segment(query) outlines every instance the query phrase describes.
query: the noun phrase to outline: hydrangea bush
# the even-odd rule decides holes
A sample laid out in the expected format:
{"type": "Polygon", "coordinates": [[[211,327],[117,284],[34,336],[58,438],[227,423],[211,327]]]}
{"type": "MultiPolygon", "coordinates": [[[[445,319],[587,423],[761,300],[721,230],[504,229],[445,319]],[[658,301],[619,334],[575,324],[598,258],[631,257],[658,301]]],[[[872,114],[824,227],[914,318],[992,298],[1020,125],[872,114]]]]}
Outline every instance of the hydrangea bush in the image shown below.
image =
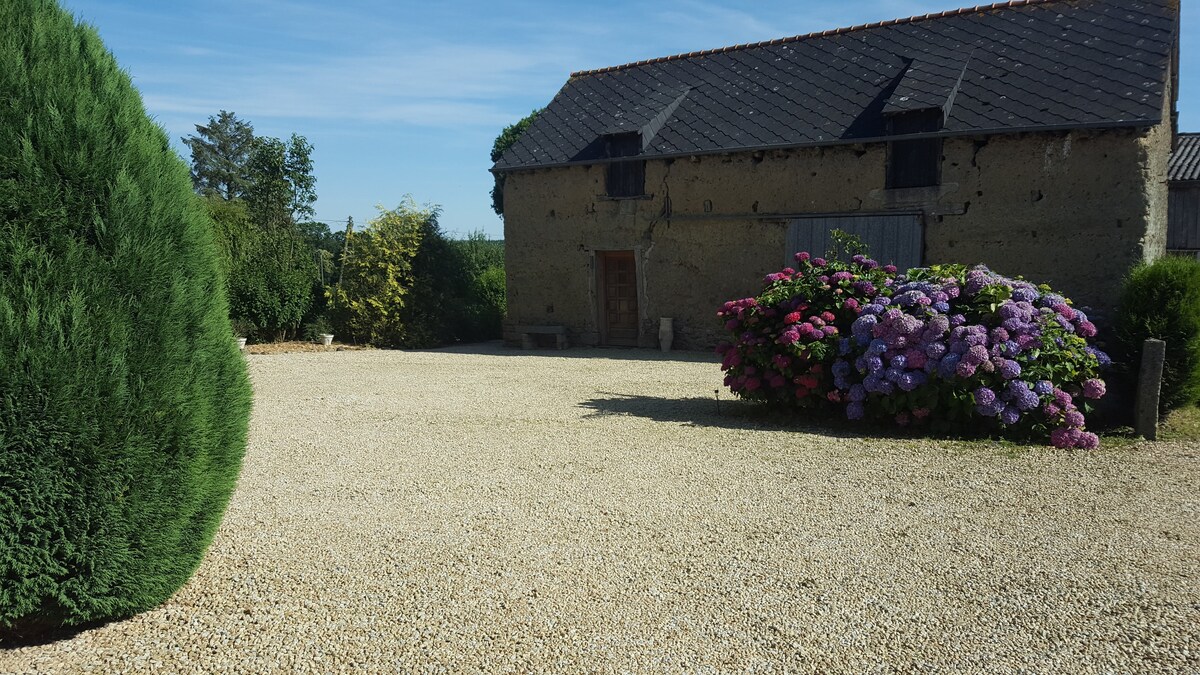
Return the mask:
{"type": "Polygon", "coordinates": [[[1103,397],[1106,385],[1098,373],[1110,358],[1087,342],[1097,331],[1085,314],[1047,286],[1004,277],[983,266],[940,265],[903,272],[858,253],[848,261],[828,260],[803,252],[795,255],[796,266],[767,276],[759,296],[727,302],[718,313],[730,338],[719,345],[726,385],[741,398],[803,408],[835,408],[851,420],[885,421],[902,426],[924,426],[941,433],[973,432],[980,429],[1016,436],[1048,438],[1055,447],[1096,448],[1099,438],[1084,428],[1088,400],[1103,397]]]}

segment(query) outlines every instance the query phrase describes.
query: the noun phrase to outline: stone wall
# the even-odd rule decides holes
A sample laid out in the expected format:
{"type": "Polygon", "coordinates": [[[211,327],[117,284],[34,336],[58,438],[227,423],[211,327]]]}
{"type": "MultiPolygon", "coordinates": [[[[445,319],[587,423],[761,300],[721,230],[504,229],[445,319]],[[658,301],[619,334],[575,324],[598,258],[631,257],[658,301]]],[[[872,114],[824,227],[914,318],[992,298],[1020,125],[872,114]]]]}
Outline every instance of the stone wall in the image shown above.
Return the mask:
{"type": "Polygon", "coordinates": [[[505,227],[508,298],[507,340],[520,342],[512,327],[527,324],[567,325],[573,344],[596,344],[600,338],[596,251],[632,249],[636,253],[642,326],[640,346],[655,346],[659,316],[674,317],[678,348],[708,348],[719,338],[714,311],[726,300],[757,293],[763,276],[781,267],[790,217],[811,214],[864,214],[919,210],[925,216],[925,262],[982,262],[1003,273],[1052,284],[1103,319],[1110,313],[1122,275],[1133,263],[1161,255],[1166,245],[1166,168],[1171,130],[1164,124],[1152,129],[1046,132],[946,139],[939,187],[885,190],[886,145],[847,145],[647,161],[645,199],[605,198],[605,165],[578,166],[509,173],[505,190],[505,227]]]}

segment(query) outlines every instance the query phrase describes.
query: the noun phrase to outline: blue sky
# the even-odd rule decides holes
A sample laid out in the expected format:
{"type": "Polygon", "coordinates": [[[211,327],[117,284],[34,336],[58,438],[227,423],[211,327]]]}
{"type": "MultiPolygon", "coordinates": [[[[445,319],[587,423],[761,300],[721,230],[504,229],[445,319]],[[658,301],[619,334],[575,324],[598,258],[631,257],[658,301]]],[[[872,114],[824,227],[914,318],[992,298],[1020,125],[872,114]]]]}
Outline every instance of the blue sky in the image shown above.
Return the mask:
{"type": "MultiPolygon", "coordinates": [[[[351,214],[359,224],[374,216],[374,205],[394,206],[409,192],[420,202],[441,204],[443,229],[460,236],[477,229],[500,238],[503,225],[490,209],[490,148],[499,130],[550,100],[572,71],[685,52],[957,8],[971,4],[968,0],[767,0],[755,1],[659,0],[653,3],[618,0],[582,3],[547,0],[414,2],[385,0],[60,0],[65,7],[96,28],[141,91],[148,110],[169,133],[186,159],[180,138],[223,108],[253,123],[259,135],[304,134],[314,146],[318,217],[336,228],[351,214]]],[[[1200,16],[1193,3],[1184,3],[1180,109],[1182,130],[1200,130],[1200,16]]]]}

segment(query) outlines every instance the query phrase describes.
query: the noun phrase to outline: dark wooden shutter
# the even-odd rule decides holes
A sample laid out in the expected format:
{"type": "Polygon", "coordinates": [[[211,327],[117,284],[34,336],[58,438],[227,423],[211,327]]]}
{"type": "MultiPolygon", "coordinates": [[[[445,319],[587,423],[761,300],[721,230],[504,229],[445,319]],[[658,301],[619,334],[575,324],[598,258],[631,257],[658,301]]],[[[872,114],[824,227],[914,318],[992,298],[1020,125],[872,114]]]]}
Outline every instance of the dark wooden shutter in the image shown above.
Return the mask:
{"type": "MultiPolygon", "coordinates": [[[[887,188],[927,187],[939,184],[942,141],[940,137],[922,139],[890,141],[888,145],[887,176],[887,188]]],[[[943,111],[939,108],[917,110],[888,116],[888,135],[902,135],[935,131],[941,127],[943,111]]]]}
{"type": "MultiPolygon", "coordinates": [[[[608,165],[606,188],[607,195],[611,197],[632,197],[644,195],[645,160],[633,160],[623,162],[613,162],[608,165]]],[[[628,157],[637,157],[641,152],[641,135],[637,133],[610,134],[606,141],[606,153],[609,158],[628,157]]]]}

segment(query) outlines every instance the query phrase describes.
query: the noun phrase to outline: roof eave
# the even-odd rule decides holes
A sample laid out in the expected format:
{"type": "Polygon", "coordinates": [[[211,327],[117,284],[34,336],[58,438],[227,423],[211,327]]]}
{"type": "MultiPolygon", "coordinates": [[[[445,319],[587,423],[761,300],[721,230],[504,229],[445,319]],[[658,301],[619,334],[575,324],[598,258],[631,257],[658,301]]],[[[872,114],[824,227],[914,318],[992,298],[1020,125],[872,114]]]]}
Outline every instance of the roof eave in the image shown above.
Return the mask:
{"type": "Polygon", "coordinates": [[[639,155],[614,159],[606,158],[500,167],[498,163],[488,170],[493,174],[517,171],[606,164],[637,159],[654,160],[676,159],[682,157],[719,155],[736,153],[816,147],[878,143],[900,140],[913,140],[936,137],[947,138],[1039,132],[1141,128],[1149,128],[1162,123],[1161,118],[1098,122],[1092,123],[975,129],[963,131],[944,131],[898,136],[881,136],[788,144],[728,147],[713,150],[639,155]]]}

